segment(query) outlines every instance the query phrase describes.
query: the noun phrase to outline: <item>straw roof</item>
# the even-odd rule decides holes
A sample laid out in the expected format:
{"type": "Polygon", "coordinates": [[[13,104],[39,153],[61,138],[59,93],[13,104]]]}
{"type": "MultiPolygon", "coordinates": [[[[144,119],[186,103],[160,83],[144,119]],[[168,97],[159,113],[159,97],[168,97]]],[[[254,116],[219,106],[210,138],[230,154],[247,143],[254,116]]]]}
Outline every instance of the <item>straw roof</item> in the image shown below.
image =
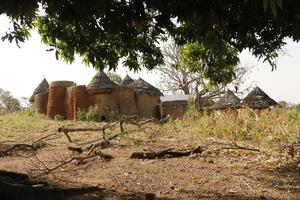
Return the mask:
{"type": "Polygon", "coordinates": [[[258,87],[256,87],[242,100],[242,104],[251,108],[262,109],[277,105],[277,102],[272,99],[262,90],[258,87]]]}
{"type": "Polygon", "coordinates": [[[129,85],[129,86],[134,88],[136,92],[145,92],[157,95],[163,95],[160,90],[150,84],[141,78],[140,78],[136,80],[130,84],[129,85]]]}
{"type": "Polygon", "coordinates": [[[127,74],[122,81],[120,85],[122,86],[126,86],[132,83],[133,82],[135,81],[127,74]]]}
{"type": "Polygon", "coordinates": [[[110,79],[103,71],[99,71],[93,78],[91,82],[88,84],[87,89],[90,90],[97,90],[110,89],[110,90],[114,89],[118,87],[118,85],[112,81],[110,79]]]}
{"type": "Polygon", "coordinates": [[[241,107],[240,106],[240,98],[237,97],[231,90],[227,90],[223,96],[223,97],[219,99],[216,103],[214,103],[212,107],[218,109],[235,108],[241,107]]]}
{"type": "Polygon", "coordinates": [[[38,86],[37,86],[32,95],[29,99],[30,102],[34,102],[34,96],[37,94],[44,93],[42,92],[47,92],[49,88],[49,86],[48,81],[44,78],[38,86]]]}

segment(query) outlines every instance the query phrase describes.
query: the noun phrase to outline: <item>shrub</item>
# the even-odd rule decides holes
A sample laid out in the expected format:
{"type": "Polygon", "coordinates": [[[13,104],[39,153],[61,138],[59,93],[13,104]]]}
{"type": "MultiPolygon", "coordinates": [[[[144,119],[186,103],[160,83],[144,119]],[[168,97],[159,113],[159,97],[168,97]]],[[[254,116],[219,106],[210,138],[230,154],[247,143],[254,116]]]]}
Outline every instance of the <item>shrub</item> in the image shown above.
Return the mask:
{"type": "Polygon", "coordinates": [[[65,118],[61,115],[58,114],[54,116],[54,120],[57,121],[63,121],[64,119],[65,118]]]}
{"type": "Polygon", "coordinates": [[[87,111],[78,109],[77,113],[76,120],[81,121],[91,121],[95,122],[99,121],[99,117],[98,110],[97,106],[90,106],[87,111]]]}

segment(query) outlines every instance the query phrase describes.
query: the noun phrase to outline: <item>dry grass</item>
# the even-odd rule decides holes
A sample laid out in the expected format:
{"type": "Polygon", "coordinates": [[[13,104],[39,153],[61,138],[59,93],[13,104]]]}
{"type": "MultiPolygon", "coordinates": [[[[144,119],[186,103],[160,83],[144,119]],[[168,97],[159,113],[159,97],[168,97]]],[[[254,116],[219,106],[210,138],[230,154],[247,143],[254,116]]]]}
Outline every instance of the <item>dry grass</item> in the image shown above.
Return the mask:
{"type": "MultiPolygon", "coordinates": [[[[264,111],[257,113],[250,110],[242,110],[238,113],[207,113],[201,114],[190,109],[183,119],[171,121],[165,125],[148,124],[147,132],[136,132],[124,136],[112,146],[102,151],[115,157],[109,162],[98,159],[89,162],[85,165],[76,166],[78,170],[71,170],[67,167],[48,177],[50,182],[58,185],[71,182],[77,184],[98,185],[106,189],[107,194],[114,197],[103,199],[144,199],[135,197],[140,194],[151,192],[161,199],[239,199],[243,200],[256,199],[299,199],[300,193],[299,186],[300,180],[299,173],[300,165],[299,161],[300,155],[300,112],[295,110],[276,108],[269,111],[264,111]],[[144,150],[148,151],[172,148],[177,149],[190,149],[211,139],[215,140],[219,139],[228,141],[233,141],[245,146],[252,146],[266,151],[270,156],[261,152],[237,150],[227,150],[217,151],[218,146],[199,155],[180,158],[149,160],[131,160],[130,156],[132,152],[144,150]],[[287,152],[293,144],[297,144],[294,149],[298,156],[291,157],[287,152]]],[[[103,124],[88,122],[59,121],[49,120],[42,116],[24,112],[0,117],[0,141],[11,140],[20,141],[37,139],[48,134],[56,133],[59,126],[86,127],[102,126],[103,124]]],[[[49,165],[58,165],[60,156],[70,156],[67,146],[71,144],[63,137],[54,141],[49,145],[37,152],[38,158],[49,165]]],[[[12,170],[22,172],[29,172],[33,168],[32,159],[15,156],[0,157],[0,169],[12,170]]],[[[75,132],[72,136],[75,142],[83,142],[101,137],[101,132],[75,132]]],[[[119,126],[106,132],[111,135],[119,130],[119,126]]],[[[125,125],[125,130],[129,130],[137,127],[130,125],[125,125]]]]}
{"type": "Polygon", "coordinates": [[[284,108],[275,108],[271,110],[255,111],[248,109],[243,109],[236,112],[228,112],[224,111],[220,112],[204,113],[198,113],[190,109],[184,117],[183,119],[171,121],[163,127],[164,132],[166,135],[191,139],[197,142],[209,137],[234,141],[244,141],[263,148],[278,147],[279,144],[286,144],[298,142],[300,139],[300,111],[284,108]]]}

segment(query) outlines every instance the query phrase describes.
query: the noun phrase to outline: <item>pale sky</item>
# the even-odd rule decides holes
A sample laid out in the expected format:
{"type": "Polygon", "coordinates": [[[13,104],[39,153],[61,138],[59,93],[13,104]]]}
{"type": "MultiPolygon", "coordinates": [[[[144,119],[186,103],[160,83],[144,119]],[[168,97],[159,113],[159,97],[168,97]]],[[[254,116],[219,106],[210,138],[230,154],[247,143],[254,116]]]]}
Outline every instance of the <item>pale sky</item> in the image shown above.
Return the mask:
{"type": "MultiPolygon", "coordinates": [[[[82,64],[79,57],[73,64],[67,64],[60,60],[57,61],[53,52],[46,52],[47,46],[41,43],[39,35],[34,32],[28,42],[21,43],[21,48],[18,48],[15,43],[4,42],[0,41],[0,88],[10,91],[15,97],[29,97],[32,93],[36,86],[40,83],[44,76],[49,82],[57,80],[70,80],[74,81],[78,84],[88,84],[96,72],[93,68],[89,68],[82,64]]],[[[240,55],[241,65],[246,64],[254,67],[248,79],[247,84],[251,83],[255,86],[261,87],[269,96],[277,101],[284,100],[293,103],[300,103],[300,65],[300,44],[288,40],[287,44],[284,48],[288,53],[279,57],[276,70],[271,73],[271,67],[266,63],[260,62],[248,52],[242,52],[240,55]]],[[[137,75],[123,67],[119,67],[116,72],[123,77],[128,73],[133,78],[137,78],[141,77],[153,85],[158,86],[159,80],[159,75],[154,72],[148,72],[144,70],[137,75]]],[[[0,37],[3,36],[9,25],[6,17],[0,16],[0,37]]]]}

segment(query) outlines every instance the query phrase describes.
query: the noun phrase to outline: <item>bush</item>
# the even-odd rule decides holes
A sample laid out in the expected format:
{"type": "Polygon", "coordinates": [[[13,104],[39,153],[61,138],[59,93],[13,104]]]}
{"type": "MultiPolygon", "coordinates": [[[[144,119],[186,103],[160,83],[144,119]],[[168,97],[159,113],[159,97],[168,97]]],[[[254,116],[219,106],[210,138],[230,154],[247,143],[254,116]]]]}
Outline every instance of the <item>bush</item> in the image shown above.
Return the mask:
{"type": "Polygon", "coordinates": [[[97,106],[91,106],[87,111],[78,109],[77,113],[76,120],[81,121],[88,121],[92,122],[90,121],[96,122],[100,120],[99,117],[98,110],[97,106]]]}
{"type": "Polygon", "coordinates": [[[108,120],[111,121],[116,121],[118,117],[118,116],[117,112],[113,112],[115,111],[111,112],[110,112],[108,116],[108,120]]]}
{"type": "Polygon", "coordinates": [[[58,114],[54,116],[54,120],[57,121],[63,121],[64,119],[64,117],[58,114]]]}

